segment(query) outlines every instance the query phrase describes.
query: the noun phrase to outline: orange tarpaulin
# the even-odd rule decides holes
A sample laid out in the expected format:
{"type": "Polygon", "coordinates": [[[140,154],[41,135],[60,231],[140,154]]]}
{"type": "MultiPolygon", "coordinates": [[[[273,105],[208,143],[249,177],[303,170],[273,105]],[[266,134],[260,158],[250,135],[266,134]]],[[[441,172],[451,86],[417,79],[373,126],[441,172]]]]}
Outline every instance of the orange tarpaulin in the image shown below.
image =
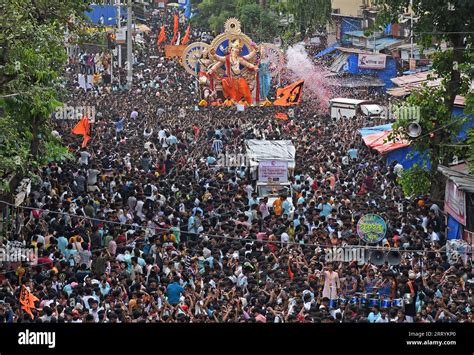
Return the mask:
{"type": "Polygon", "coordinates": [[[159,35],[157,39],[157,44],[159,48],[166,39],[165,26],[163,25],[161,28],[159,35]]]}
{"type": "Polygon", "coordinates": [[[274,102],[274,105],[281,106],[287,106],[296,105],[300,103],[302,95],[302,91],[304,80],[301,80],[297,82],[290,85],[286,87],[277,89],[277,98],[274,102]]]}
{"type": "Polygon", "coordinates": [[[84,148],[87,144],[90,139],[90,125],[89,120],[87,117],[83,117],[78,123],[72,130],[72,133],[78,135],[83,135],[83,140],[82,147],[84,148]]]}
{"type": "Polygon", "coordinates": [[[187,29],[184,36],[181,41],[181,45],[186,45],[188,43],[190,34],[190,25],[188,25],[187,29]]]}
{"type": "Polygon", "coordinates": [[[366,145],[382,154],[389,152],[393,150],[405,147],[409,145],[408,141],[398,139],[392,140],[387,140],[392,131],[384,131],[384,132],[367,135],[363,137],[363,140],[366,145]]]}
{"type": "Polygon", "coordinates": [[[34,302],[39,300],[37,297],[30,293],[31,292],[27,289],[25,285],[22,285],[22,287],[19,300],[21,305],[22,305],[21,308],[30,315],[33,320],[35,318],[34,317],[31,311],[31,310],[36,308],[34,302]]]}

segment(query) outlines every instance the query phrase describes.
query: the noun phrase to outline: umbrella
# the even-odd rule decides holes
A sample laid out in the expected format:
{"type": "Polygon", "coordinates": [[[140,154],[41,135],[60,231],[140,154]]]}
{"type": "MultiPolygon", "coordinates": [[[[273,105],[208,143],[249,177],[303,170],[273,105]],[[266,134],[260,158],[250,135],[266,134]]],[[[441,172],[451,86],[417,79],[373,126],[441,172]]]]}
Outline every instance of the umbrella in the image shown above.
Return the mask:
{"type": "Polygon", "coordinates": [[[181,6],[177,3],[168,3],[167,6],[170,7],[179,7],[181,6]]]}

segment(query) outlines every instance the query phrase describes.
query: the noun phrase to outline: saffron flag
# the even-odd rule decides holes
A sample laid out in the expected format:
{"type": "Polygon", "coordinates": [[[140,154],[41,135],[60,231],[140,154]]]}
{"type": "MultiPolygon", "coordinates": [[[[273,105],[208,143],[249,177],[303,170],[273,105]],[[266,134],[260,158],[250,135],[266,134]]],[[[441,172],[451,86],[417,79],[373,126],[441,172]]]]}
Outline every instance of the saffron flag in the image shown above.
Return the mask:
{"type": "Polygon", "coordinates": [[[163,24],[162,26],[159,35],[157,38],[157,46],[160,47],[162,43],[166,40],[165,26],[163,24]]]}
{"type": "Polygon", "coordinates": [[[34,317],[31,311],[31,310],[36,308],[34,302],[40,300],[35,296],[27,289],[25,285],[22,285],[22,287],[19,300],[21,305],[21,308],[30,315],[33,320],[35,318],[34,317]]]}
{"type": "Polygon", "coordinates": [[[89,142],[90,138],[89,133],[90,135],[90,125],[89,121],[87,117],[83,117],[78,123],[72,130],[72,133],[77,135],[81,135],[83,136],[83,140],[82,147],[84,148],[87,144],[89,142]]]}
{"type": "Polygon", "coordinates": [[[302,96],[302,91],[304,79],[283,88],[277,88],[277,99],[274,101],[274,105],[279,106],[290,106],[299,104],[301,100],[302,96]]]}
{"type": "Polygon", "coordinates": [[[179,24],[179,19],[177,14],[174,14],[174,22],[173,33],[173,37],[171,43],[171,45],[174,45],[176,42],[178,32],[179,24]]]}
{"type": "Polygon", "coordinates": [[[189,40],[190,32],[190,25],[188,25],[187,29],[184,36],[181,41],[181,45],[185,45],[188,44],[189,40]]]}

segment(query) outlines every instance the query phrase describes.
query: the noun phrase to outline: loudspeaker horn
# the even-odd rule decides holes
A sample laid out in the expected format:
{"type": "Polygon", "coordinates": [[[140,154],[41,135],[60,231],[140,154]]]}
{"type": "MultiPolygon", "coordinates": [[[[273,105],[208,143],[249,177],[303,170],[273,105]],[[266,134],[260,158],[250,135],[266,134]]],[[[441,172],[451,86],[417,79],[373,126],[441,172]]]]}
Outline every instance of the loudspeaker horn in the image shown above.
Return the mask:
{"type": "Polygon", "coordinates": [[[401,261],[401,254],[399,251],[395,250],[392,250],[387,253],[386,258],[387,261],[390,265],[395,266],[399,265],[401,261]]]}
{"type": "Polygon", "coordinates": [[[420,136],[422,132],[422,129],[418,122],[413,122],[411,123],[410,123],[407,129],[407,135],[413,138],[416,138],[420,136]]]}
{"type": "Polygon", "coordinates": [[[369,260],[371,264],[378,266],[383,265],[385,261],[385,257],[384,253],[380,250],[373,250],[370,255],[370,256],[369,260]]]}

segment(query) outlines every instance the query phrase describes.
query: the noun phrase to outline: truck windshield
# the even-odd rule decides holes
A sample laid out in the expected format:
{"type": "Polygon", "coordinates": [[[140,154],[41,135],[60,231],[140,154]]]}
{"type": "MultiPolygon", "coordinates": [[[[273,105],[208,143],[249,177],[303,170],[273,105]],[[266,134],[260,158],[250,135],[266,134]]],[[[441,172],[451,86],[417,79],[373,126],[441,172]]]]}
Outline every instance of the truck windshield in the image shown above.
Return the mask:
{"type": "Polygon", "coordinates": [[[290,191],[289,187],[285,186],[273,186],[269,185],[267,186],[259,186],[259,196],[262,197],[268,196],[269,197],[275,196],[275,197],[283,195],[288,196],[290,196],[290,191]]]}

